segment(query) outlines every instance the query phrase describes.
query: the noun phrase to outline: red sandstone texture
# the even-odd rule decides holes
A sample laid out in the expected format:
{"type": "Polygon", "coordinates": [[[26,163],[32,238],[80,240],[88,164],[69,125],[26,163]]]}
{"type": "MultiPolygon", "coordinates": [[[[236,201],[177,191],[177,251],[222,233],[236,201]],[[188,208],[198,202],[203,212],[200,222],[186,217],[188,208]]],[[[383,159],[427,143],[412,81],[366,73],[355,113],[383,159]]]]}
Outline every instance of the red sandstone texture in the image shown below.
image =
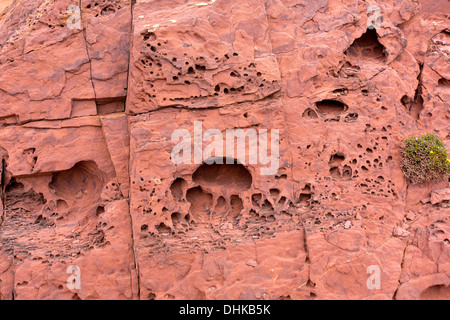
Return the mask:
{"type": "Polygon", "coordinates": [[[1,158],[0,299],[450,299],[450,180],[420,185],[408,184],[401,171],[400,145],[405,137],[430,132],[440,136],[450,151],[450,6],[447,0],[420,1],[280,0],[132,0],[0,0],[0,154],[1,158]],[[260,175],[261,164],[176,164],[171,160],[172,132],[182,127],[192,134],[195,121],[202,121],[203,129],[279,129],[279,171],[272,175],[260,175]],[[80,268],[80,288],[68,286],[69,265],[80,268]],[[80,7],[80,28],[69,28],[71,4],[80,7]],[[380,287],[367,285],[373,266],[380,271],[380,287]],[[374,13],[367,9],[377,4],[381,16],[373,29],[367,26],[374,13]]]}

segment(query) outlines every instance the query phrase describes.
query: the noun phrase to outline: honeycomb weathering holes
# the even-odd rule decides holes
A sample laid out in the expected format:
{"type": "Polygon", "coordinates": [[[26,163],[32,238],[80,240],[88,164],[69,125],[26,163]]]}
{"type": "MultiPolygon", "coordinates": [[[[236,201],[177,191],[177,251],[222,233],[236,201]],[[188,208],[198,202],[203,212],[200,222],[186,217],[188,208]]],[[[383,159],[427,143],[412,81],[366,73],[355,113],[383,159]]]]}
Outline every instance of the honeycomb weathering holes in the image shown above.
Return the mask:
{"type": "Polygon", "coordinates": [[[204,163],[198,167],[192,175],[192,181],[196,186],[192,187],[187,190],[187,183],[184,179],[180,178],[175,179],[170,188],[174,198],[180,201],[183,199],[183,195],[186,194],[186,200],[191,204],[190,211],[196,221],[206,221],[210,219],[213,212],[217,215],[221,216],[229,210],[234,215],[240,213],[243,208],[243,202],[238,193],[250,189],[252,182],[252,176],[248,169],[234,159],[221,158],[222,163],[211,163],[213,164],[204,163]],[[225,190],[232,193],[227,199],[220,195],[225,190]]]}

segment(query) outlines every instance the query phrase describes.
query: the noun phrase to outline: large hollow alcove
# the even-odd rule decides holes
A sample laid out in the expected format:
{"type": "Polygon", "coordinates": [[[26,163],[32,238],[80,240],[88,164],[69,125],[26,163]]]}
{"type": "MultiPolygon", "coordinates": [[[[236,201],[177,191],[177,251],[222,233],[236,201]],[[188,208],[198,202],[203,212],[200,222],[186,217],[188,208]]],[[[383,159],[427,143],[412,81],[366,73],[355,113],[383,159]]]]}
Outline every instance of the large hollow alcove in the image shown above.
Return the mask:
{"type": "Polygon", "coordinates": [[[99,198],[104,184],[104,175],[97,165],[94,161],[82,161],[75,164],[72,168],[54,173],[51,181],[49,184],[50,189],[54,191],[57,196],[67,201],[82,201],[90,204],[91,203],[99,198]]]}
{"type": "Polygon", "coordinates": [[[323,115],[336,115],[340,114],[344,112],[348,109],[348,106],[340,101],[336,100],[324,99],[326,100],[317,101],[315,104],[318,111],[323,115]]]}
{"type": "Polygon", "coordinates": [[[349,58],[362,61],[369,61],[383,63],[386,61],[386,54],[384,46],[379,42],[377,34],[375,29],[367,29],[367,31],[353,42],[351,46],[347,49],[345,53],[349,58]]]}
{"type": "Polygon", "coordinates": [[[215,163],[209,164],[205,163],[198,167],[196,171],[193,174],[192,178],[194,183],[212,189],[219,187],[238,192],[250,189],[252,182],[252,175],[246,167],[233,159],[224,158],[220,158],[220,163],[215,163]]]}

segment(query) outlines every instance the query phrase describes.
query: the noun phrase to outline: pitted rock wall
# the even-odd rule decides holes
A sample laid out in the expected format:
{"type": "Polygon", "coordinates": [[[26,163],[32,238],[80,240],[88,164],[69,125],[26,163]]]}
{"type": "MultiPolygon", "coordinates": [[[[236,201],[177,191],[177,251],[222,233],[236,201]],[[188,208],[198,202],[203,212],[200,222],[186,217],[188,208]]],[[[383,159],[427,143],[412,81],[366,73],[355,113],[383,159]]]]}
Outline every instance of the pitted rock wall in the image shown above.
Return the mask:
{"type": "MultiPolygon", "coordinates": [[[[401,142],[408,136],[429,132],[439,135],[450,150],[450,51],[450,7],[447,1],[246,0],[176,1],[160,0],[4,0],[0,2],[0,136],[2,216],[0,222],[0,299],[450,299],[449,236],[449,180],[421,185],[408,184],[401,171],[401,142]],[[172,139],[173,132],[182,128],[190,135],[193,156],[197,122],[203,133],[211,129],[225,137],[228,129],[269,131],[268,140],[278,130],[279,161],[276,174],[260,174],[267,164],[247,162],[219,151],[214,156],[225,160],[225,164],[173,163],[172,151],[179,141],[172,139]],[[81,271],[81,288],[74,288],[67,284],[69,266],[78,266],[81,271]],[[367,283],[370,266],[377,266],[381,273],[381,288],[371,288],[367,283]],[[68,6],[78,7],[80,28],[68,27],[74,17],[68,6]],[[369,29],[373,4],[379,8],[380,16],[369,29]]],[[[205,153],[211,140],[204,139],[200,152],[205,153]]],[[[245,145],[246,155],[257,150],[245,145]]]]}

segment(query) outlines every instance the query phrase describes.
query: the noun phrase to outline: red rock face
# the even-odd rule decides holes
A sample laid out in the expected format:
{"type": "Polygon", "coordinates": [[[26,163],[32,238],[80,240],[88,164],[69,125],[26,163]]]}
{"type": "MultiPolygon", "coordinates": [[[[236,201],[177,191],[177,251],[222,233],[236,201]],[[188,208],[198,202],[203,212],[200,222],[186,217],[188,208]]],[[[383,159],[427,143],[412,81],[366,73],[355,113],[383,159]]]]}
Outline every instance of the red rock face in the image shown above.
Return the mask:
{"type": "Polygon", "coordinates": [[[80,8],[68,0],[0,0],[0,154],[1,158],[0,299],[450,299],[449,202],[450,180],[420,185],[408,184],[401,171],[400,145],[405,137],[427,132],[438,134],[450,150],[449,6],[447,1],[382,1],[374,11],[365,3],[351,1],[235,0],[197,1],[133,1],[123,0],[83,1],[80,8]],[[268,165],[250,139],[233,149],[237,154],[226,154],[227,130],[232,129],[252,130],[258,138],[267,129],[269,154],[279,152],[275,172],[263,174],[268,165]],[[180,145],[173,132],[182,132],[191,138],[187,145],[191,163],[175,163],[173,149],[180,145]],[[210,154],[212,143],[205,132],[213,133],[222,146],[210,154]],[[206,164],[208,153],[224,163],[206,164]],[[249,161],[257,152],[256,162],[249,161]]]}

